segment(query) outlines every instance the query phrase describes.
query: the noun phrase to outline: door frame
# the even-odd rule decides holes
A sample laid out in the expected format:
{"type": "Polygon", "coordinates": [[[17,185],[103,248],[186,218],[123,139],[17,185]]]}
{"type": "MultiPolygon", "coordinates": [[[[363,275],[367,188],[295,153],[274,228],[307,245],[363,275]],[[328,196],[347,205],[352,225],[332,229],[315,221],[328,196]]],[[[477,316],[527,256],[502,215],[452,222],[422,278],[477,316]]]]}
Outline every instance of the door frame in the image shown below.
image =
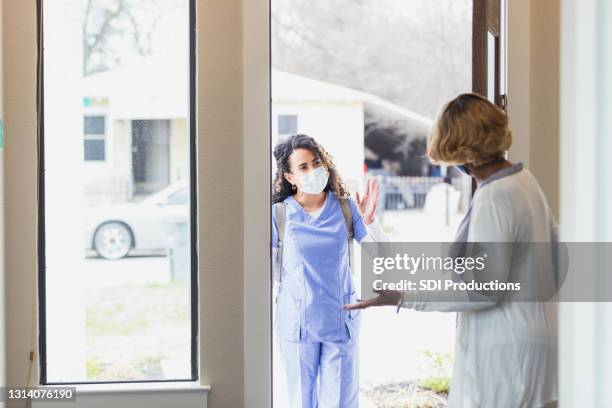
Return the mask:
{"type": "MultiPolygon", "coordinates": [[[[244,229],[243,233],[245,261],[243,271],[244,287],[243,291],[244,365],[244,400],[255,406],[272,407],[272,340],[271,331],[272,323],[271,304],[270,241],[260,237],[270,237],[270,201],[271,147],[268,139],[267,143],[261,143],[261,135],[269,135],[271,131],[270,100],[270,0],[242,0],[243,8],[243,67],[249,67],[243,70],[243,147],[244,229]]],[[[511,115],[510,124],[516,132],[515,143],[509,154],[511,159],[528,164],[529,132],[529,53],[530,33],[524,22],[530,20],[529,0],[513,0],[507,3],[507,28],[515,34],[507,38],[508,48],[507,93],[520,103],[514,104],[510,100],[508,105],[511,115]]]]}
{"type": "Polygon", "coordinates": [[[504,66],[507,54],[505,25],[506,9],[506,0],[473,0],[472,60],[472,91],[486,97],[488,93],[488,64],[489,60],[488,49],[488,37],[490,33],[494,38],[495,60],[494,85],[494,103],[506,112],[507,108],[504,78],[506,70],[504,66]]]}

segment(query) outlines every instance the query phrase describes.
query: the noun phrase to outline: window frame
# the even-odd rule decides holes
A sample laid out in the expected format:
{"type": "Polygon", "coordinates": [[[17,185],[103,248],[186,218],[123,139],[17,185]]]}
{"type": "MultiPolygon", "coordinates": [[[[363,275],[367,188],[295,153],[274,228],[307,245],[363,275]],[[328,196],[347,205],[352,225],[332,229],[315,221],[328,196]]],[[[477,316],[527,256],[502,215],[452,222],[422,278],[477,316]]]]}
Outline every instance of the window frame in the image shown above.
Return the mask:
{"type": "MultiPolygon", "coordinates": [[[[507,67],[507,14],[507,5],[506,0],[473,0],[472,43],[472,91],[487,98],[489,94],[489,41],[489,36],[493,37],[494,58],[495,69],[492,76],[494,80],[493,89],[493,103],[507,113],[507,67]]],[[[472,178],[472,196],[475,192],[477,187],[476,180],[472,178]]]]}
{"type": "Polygon", "coordinates": [[[506,112],[507,108],[507,97],[505,93],[506,87],[505,83],[507,47],[506,42],[506,12],[506,0],[473,0],[472,57],[472,88],[474,92],[487,97],[488,93],[488,81],[489,77],[488,66],[489,59],[488,50],[489,35],[493,36],[495,54],[494,59],[495,63],[494,80],[494,103],[506,112]]]}
{"type": "MultiPolygon", "coordinates": [[[[37,84],[36,88],[38,164],[37,173],[37,191],[38,195],[37,218],[37,243],[38,337],[39,384],[43,386],[68,385],[128,384],[149,383],[181,383],[199,381],[199,319],[198,262],[197,171],[197,120],[196,116],[197,86],[196,75],[197,25],[196,4],[198,0],[188,0],[188,35],[189,59],[188,63],[189,87],[189,113],[187,118],[189,126],[189,149],[188,156],[190,161],[189,178],[190,250],[190,326],[191,337],[190,342],[190,378],[180,379],[131,380],[123,381],[107,381],[49,382],[47,376],[46,311],[46,301],[45,290],[46,286],[45,203],[45,161],[44,148],[45,144],[44,73],[44,37],[43,32],[44,2],[49,0],[36,0],[36,17],[37,63],[36,70],[37,84]]],[[[102,113],[105,119],[105,139],[108,135],[108,115],[102,113]]],[[[85,161],[85,163],[103,163],[108,161],[107,155],[104,161],[85,161]]],[[[83,117],[88,114],[98,116],[95,112],[84,112],[83,117]]]]}
{"type": "Polygon", "coordinates": [[[85,125],[84,128],[84,132],[83,136],[84,146],[87,141],[93,141],[102,140],[104,143],[104,158],[99,160],[97,159],[87,159],[85,150],[84,152],[84,162],[89,163],[107,163],[109,159],[108,158],[109,148],[108,150],[109,134],[108,123],[109,125],[108,115],[101,113],[86,112],[83,116],[84,120],[89,117],[102,117],[104,125],[104,130],[102,134],[93,134],[85,132],[85,125]]]}

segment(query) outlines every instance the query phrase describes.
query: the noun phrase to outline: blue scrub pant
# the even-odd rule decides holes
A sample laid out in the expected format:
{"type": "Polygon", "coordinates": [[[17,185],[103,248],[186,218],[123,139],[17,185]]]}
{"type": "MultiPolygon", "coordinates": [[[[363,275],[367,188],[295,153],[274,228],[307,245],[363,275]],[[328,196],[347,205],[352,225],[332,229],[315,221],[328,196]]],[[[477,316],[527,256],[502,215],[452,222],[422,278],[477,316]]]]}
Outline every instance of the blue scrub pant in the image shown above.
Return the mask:
{"type": "Polygon", "coordinates": [[[355,338],[346,341],[334,342],[295,342],[284,340],[279,340],[279,347],[287,377],[289,404],[289,408],[357,408],[359,397],[358,356],[358,342],[355,338]]]}

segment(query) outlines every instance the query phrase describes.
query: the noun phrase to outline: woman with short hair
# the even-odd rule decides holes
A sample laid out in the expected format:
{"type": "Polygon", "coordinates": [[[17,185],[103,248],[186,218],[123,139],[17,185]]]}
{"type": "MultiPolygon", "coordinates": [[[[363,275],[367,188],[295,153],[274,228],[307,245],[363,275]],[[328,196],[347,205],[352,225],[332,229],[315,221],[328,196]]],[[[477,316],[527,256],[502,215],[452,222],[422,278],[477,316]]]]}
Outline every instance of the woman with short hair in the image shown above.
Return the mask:
{"type": "MultiPolygon", "coordinates": [[[[372,306],[395,305],[420,311],[458,312],[455,362],[449,398],[449,408],[519,408],[553,407],[557,400],[557,305],[553,302],[521,302],[492,297],[485,301],[426,302],[417,292],[377,291],[378,297],[345,306],[347,310],[363,309],[372,306]]],[[[514,164],[505,159],[505,151],[511,146],[512,138],[506,114],[482,96],[471,94],[464,94],[447,103],[442,110],[428,138],[428,156],[433,162],[453,165],[476,180],[478,184],[470,208],[457,233],[456,242],[507,243],[553,242],[557,240],[557,224],[550,210],[544,194],[534,176],[520,164],[514,164]]],[[[508,276],[520,276],[524,282],[535,285],[552,280],[549,269],[535,268],[534,254],[527,245],[514,245],[508,264],[495,259],[495,267],[508,276]]]]}

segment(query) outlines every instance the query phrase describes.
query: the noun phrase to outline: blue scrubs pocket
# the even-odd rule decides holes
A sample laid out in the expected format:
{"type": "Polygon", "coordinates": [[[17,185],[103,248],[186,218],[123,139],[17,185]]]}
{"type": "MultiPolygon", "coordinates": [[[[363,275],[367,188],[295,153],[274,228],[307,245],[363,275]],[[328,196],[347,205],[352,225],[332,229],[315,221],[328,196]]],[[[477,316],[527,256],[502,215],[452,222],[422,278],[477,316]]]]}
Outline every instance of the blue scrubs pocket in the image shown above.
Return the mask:
{"type": "MultiPolygon", "coordinates": [[[[361,311],[359,310],[348,310],[350,311],[346,311],[346,320],[354,320],[358,318],[359,318],[361,311]]],[[[356,303],[358,300],[356,294],[356,292],[354,292],[350,295],[345,295],[344,298],[344,305],[356,303]]]]}
{"type": "MultiPolygon", "coordinates": [[[[361,311],[359,310],[351,310],[349,311],[345,311],[346,314],[345,319],[345,324],[348,330],[349,335],[350,339],[357,339],[358,334],[360,325],[361,311]]],[[[357,302],[357,297],[355,291],[350,295],[344,295],[344,304],[351,304],[357,302]]]]}
{"type": "Polygon", "coordinates": [[[281,296],[279,295],[277,299],[275,328],[280,339],[292,341],[300,341],[301,304],[301,301],[296,300],[285,294],[281,296]]]}

